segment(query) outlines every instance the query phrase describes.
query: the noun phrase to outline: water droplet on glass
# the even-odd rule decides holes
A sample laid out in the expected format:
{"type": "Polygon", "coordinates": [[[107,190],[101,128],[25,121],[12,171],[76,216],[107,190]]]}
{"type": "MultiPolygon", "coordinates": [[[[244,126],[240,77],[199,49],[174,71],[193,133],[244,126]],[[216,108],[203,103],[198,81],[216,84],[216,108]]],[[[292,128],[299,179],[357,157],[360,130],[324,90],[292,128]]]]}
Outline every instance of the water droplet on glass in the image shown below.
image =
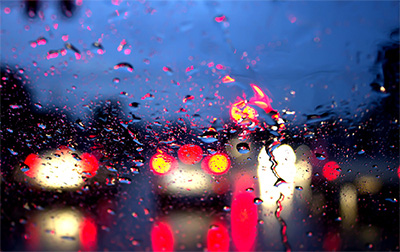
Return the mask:
{"type": "Polygon", "coordinates": [[[19,109],[23,107],[22,105],[10,105],[8,106],[12,109],[19,109]]]}
{"type": "Polygon", "coordinates": [[[203,142],[208,143],[212,143],[218,140],[218,132],[213,128],[209,128],[208,130],[204,131],[202,135],[200,136],[198,136],[203,142]]]}
{"type": "Polygon", "coordinates": [[[225,212],[228,212],[232,209],[228,206],[224,206],[223,209],[225,212]]]}
{"type": "Polygon", "coordinates": [[[69,236],[62,236],[61,239],[74,241],[75,239],[75,237],[69,236]]]}
{"type": "Polygon", "coordinates": [[[257,205],[261,205],[263,202],[264,201],[259,198],[255,198],[254,200],[254,204],[257,205]]]}
{"type": "Polygon", "coordinates": [[[113,81],[113,83],[118,84],[120,81],[120,79],[118,78],[114,78],[113,81]]]}
{"type": "Polygon", "coordinates": [[[387,201],[394,203],[397,203],[399,201],[395,198],[386,198],[386,202],[387,201]]]}
{"type": "Polygon", "coordinates": [[[325,160],[326,158],[327,157],[323,154],[319,153],[315,153],[317,159],[320,160],[325,160]]]}
{"type": "Polygon", "coordinates": [[[303,187],[301,186],[296,186],[295,189],[301,191],[303,190],[303,187]]]}
{"type": "Polygon", "coordinates": [[[41,109],[43,107],[40,103],[36,103],[34,104],[36,108],[41,109]]]}
{"type": "Polygon", "coordinates": [[[131,179],[129,178],[120,177],[119,180],[120,183],[123,184],[129,184],[127,185],[131,184],[131,179]]]}
{"type": "Polygon", "coordinates": [[[239,153],[244,154],[248,153],[250,150],[249,144],[247,143],[238,143],[236,147],[239,153]]]}
{"type": "Polygon", "coordinates": [[[187,96],[183,99],[183,103],[186,103],[188,105],[192,105],[192,101],[194,100],[194,96],[190,95],[185,95],[187,96]]]}
{"type": "Polygon", "coordinates": [[[26,172],[30,170],[28,169],[30,169],[28,165],[24,164],[20,164],[22,165],[20,167],[22,172],[26,172]]]}
{"type": "Polygon", "coordinates": [[[145,94],[141,99],[142,100],[153,100],[155,97],[153,94],[149,93],[145,94]]]}
{"type": "Polygon", "coordinates": [[[167,74],[171,76],[173,73],[172,69],[170,67],[164,66],[163,69],[163,71],[167,73],[167,74]]]}
{"type": "Polygon", "coordinates": [[[8,147],[9,152],[13,155],[18,155],[18,152],[17,152],[12,149],[9,149],[8,147]]]}
{"type": "Polygon", "coordinates": [[[81,159],[77,153],[72,153],[71,155],[73,156],[75,160],[80,161],[81,161],[81,159]]]}
{"type": "Polygon", "coordinates": [[[307,235],[308,237],[312,237],[313,236],[312,232],[307,232],[307,235]]]}
{"type": "Polygon", "coordinates": [[[213,148],[208,148],[207,150],[209,154],[213,154],[217,153],[217,150],[213,148]]]}
{"type": "Polygon", "coordinates": [[[219,228],[219,226],[217,225],[210,225],[209,229],[215,230],[219,228]]]}
{"type": "Polygon", "coordinates": [[[365,153],[365,149],[364,151],[363,149],[359,151],[358,154],[361,155],[365,153]]]}
{"type": "Polygon", "coordinates": [[[124,63],[120,63],[114,66],[114,68],[115,70],[120,69],[125,69],[129,71],[129,72],[133,72],[134,69],[132,65],[128,63],[122,62],[124,63]]]}
{"type": "Polygon", "coordinates": [[[247,187],[246,192],[253,192],[254,190],[254,188],[248,188],[247,187]]]}
{"type": "Polygon", "coordinates": [[[111,209],[107,209],[107,213],[112,214],[110,215],[115,215],[115,211],[111,209]]]}

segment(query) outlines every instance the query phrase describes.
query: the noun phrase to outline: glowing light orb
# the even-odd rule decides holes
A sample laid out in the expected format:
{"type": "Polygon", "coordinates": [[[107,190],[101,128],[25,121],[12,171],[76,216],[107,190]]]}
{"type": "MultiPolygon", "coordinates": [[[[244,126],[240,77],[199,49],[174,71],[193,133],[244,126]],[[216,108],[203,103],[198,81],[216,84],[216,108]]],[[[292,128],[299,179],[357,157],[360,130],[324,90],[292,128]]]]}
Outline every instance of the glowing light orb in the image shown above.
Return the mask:
{"type": "Polygon", "coordinates": [[[95,223],[93,219],[88,218],[84,218],[84,219],[80,226],[79,236],[81,244],[82,249],[85,251],[91,251],[96,250],[97,246],[97,228],[95,223]]]}
{"type": "Polygon", "coordinates": [[[219,224],[214,225],[208,230],[207,235],[207,251],[229,251],[229,247],[230,239],[228,231],[224,224],[220,223],[217,223],[219,224]]]}
{"type": "Polygon", "coordinates": [[[182,146],[181,147],[178,151],[178,157],[180,161],[186,164],[195,164],[199,162],[202,158],[203,153],[202,148],[197,145],[191,144],[187,144],[182,146]]]}
{"type": "Polygon", "coordinates": [[[327,180],[332,181],[338,178],[340,174],[340,166],[334,161],[328,161],[324,166],[322,172],[323,175],[327,180]]]}
{"type": "Polygon", "coordinates": [[[230,113],[232,120],[233,120],[237,123],[241,124],[246,123],[257,121],[256,118],[258,115],[257,111],[253,108],[247,105],[246,101],[242,100],[240,100],[232,105],[231,108],[230,113]]]}
{"type": "Polygon", "coordinates": [[[226,76],[222,78],[222,82],[225,83],[230,83],[235,82],[235,79],[233,78],[228,75],[226,75],[226,76]]]}
{"type": "Polygon", "coordinates": [[[151,239],[153,251],[173,251],[174,245],[174,240],[173,233],[170,227],[167,223],[162,222],[158,222],[160,223],[155,224],[152,229],[151,232],[151,239]]]}
{"type": "Polygon", "coordinates": [[[158,175],[164,175],[168,173],[177,167],[177,162],[175,158],[161,151],[160,151],[154,155],[153,156],[150,161],[150,167],[153,172],[158,175]]]}
{"type": "Polygon", "coordinates": [[[30,177],[32,178],[36,176],[38,172],[38,169],[42,161],[40,157],[39,159],[39,156],[35,154],[29,154],[25,160],[24,162],[29,168],[29,170],[25,171],[25,174],[30,177]]]}
{"type": "Polygon", "coordinates": [[[81,156],[81,161],[80,165],[82,170],[86,175],[88,178],[95,176],[97,171],[99,167],[99,164],[97,159],[94,155],[87,153],[83,153],[81,156]]]}
{"type": "Polygon", "coordinates": [[[274,110],[272,109],[271,105],[271,101],[272,101],[261,89],[261,88],[254,84],[250,84],[255,94],[254,97],[251,98],[249,102],[249,104],[253,104],[259,107],[265,111],[267,113],[268,113],[274,110]]]}
{"type": "Polygon", "coordinates": [[[247,192],[240,192],[233,196],[231,207],[231,225],[232,239],[238,251],[251,251],[254,245],[257,235],[257,224],[258,214],[257,207],[254,203],[255,193],[247,192]]]}
{"type": "Polygon", "coordinates": [[[28,178],[27,178],[30,184],[37,187],[49,189],[72,189],[81,187],[85,182],[84,177],[91,178],[95,176],[99,167],[99,163],[97,159],[94,155],[87,153],[82,154],[78,151],[73,151],[65,146],[61,146],[55,150],[49,150],[40,155],[34,154],[29,154],[24,162],[27,167],[21,167],[21,169],[28,178]]]}
{"type": "Polygon", "coordinates": [[[217,153],[215,154],[207,157],[203,160],[202,165],[202,169],[208,173],[210,174],[217,175],[221,175],[226,173],[230,169],[231,163],[229,156],[223,153],[217,153]]]}

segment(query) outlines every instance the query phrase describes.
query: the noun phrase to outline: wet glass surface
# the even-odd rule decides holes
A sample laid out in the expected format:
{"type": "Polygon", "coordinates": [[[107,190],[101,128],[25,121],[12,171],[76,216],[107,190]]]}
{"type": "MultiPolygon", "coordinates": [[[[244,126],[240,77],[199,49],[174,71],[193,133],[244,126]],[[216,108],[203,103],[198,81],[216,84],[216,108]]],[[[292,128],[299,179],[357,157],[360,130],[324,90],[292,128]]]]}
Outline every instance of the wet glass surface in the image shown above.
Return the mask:
{"type": "Polygon", "coordinates": [[[222,1],[102,1],[1,1],[1,251],[47,250],[88,251],[349,251],[359,250],[399,251],[399,3],[395,1],[340,2],[222,1]]]}

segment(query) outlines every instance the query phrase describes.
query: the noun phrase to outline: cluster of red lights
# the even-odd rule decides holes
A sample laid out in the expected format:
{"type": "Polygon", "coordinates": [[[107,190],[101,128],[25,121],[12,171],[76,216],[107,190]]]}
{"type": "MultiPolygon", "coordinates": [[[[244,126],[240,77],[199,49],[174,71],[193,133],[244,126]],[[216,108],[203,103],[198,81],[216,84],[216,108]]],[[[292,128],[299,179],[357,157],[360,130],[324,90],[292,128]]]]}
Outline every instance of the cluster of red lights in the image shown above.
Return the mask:
{"type": "MultiPolygon", "coordinates": [[[[223,153],[216,153],[212,155],[206,156],[203,160],[203,150],[202,150],[200,146],[192,144],[187,144],[180,147],[178,151],[178,157],[181,162],[185,164],[192,165],[199,163],[202,160],[201,166],[203,170],[209,174],[216,175],[221,175],[226,173],[230,169],[231,163],[229,156],[223,153]]],[[[150,162],[150,168],[152,172],[158,175],[165,175],[169,173],[178,167],[178,163],[176,159],[170,155],[158,149],[158,152],[151,157],[150,162]]]]}

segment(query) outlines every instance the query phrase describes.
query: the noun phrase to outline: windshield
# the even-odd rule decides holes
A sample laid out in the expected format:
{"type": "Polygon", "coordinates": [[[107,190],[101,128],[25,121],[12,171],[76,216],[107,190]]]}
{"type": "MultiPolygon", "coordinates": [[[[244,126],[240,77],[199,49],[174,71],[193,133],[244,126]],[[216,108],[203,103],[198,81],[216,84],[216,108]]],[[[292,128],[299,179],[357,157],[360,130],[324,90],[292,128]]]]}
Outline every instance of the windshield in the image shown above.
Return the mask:
{"type": "Polygon", "coordinates": [[[1,249],[7,251],[45,250],[138,251],[308,251],[399,250],[399,3],[395,1],[316,1],[131,1],[117,0],[91,1],[79,0],[41,1],[1,1],[1,249]]]}

